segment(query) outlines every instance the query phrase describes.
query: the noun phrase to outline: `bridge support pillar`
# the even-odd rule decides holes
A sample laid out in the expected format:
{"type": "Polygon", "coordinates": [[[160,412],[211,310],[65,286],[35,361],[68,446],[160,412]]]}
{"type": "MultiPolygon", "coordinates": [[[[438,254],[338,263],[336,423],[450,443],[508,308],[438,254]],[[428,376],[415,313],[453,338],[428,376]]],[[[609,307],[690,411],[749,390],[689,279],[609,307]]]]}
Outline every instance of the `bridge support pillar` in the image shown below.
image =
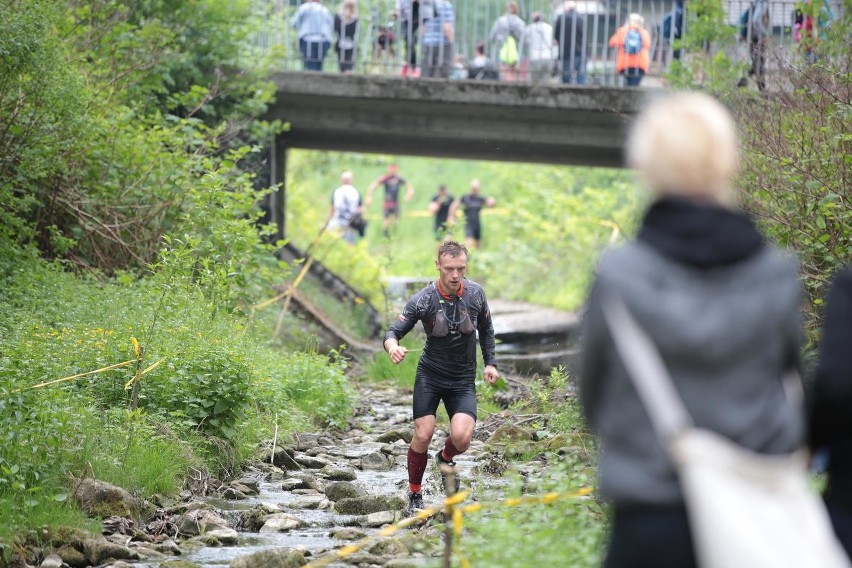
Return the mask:
{"type": "Polygon", "coordinates": [[[279,134],[273,140],[270,150],[271,185],[277,188],[269,196],[269,208],[270,222],[276,224],[275,240],[285,239],[286,203],[286,172],[287,148],[283,136],[279,134]]]}

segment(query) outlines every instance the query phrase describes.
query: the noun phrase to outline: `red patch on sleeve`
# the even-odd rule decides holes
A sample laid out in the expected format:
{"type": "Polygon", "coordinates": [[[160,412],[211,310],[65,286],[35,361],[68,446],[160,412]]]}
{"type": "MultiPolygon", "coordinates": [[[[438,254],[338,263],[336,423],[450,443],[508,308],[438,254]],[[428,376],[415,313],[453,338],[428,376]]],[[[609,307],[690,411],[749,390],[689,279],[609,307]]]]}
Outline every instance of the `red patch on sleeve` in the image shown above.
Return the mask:
{"type": "Polygon", "coordinates": [[[406,321],[405,320],[405,316],[402,314],[401,313],[398,317],[398,320],[402,322],[406,321]]]}

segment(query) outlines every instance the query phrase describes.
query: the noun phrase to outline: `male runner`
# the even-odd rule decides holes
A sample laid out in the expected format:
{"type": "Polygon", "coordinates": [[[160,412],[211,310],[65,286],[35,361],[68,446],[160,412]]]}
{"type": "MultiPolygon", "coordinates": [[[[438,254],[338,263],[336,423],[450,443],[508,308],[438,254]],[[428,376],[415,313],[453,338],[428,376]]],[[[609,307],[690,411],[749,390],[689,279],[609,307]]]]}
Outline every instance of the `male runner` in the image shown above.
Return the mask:
{"type": "Polygon", "coordinates": [[[407,202],[412,199],[414,192],[413,186],[398,174],[398,168],[396,164],[389,164],[387,173],[380,176],[368,186],[366,202],[368,207],[371,205],[373,193],[380,184],[384,184],[384,217],[383,232],[385,237],[389,237],[389,228],[392,221],[395,226],[399,219],[399,191],[402,186],[406,186],[406,196],[405,198],[407,202]]]}
{"type": "Polygon", "coordinates": [[[454,241],[447,241],[439,249],[436,264],[440,278],[415,294],[407,303],[403,312],[385,334],[384,347],[394,364],[398,364],[407,356],[407,349],[398,343],[420,320],[427,336],[416,373],[413,400],[414,434],[408,452],[409,503],[408,514],[423,508],[421,486],[428,459],[427,452],[435,429],[437,408],[441,399],[450,418],[450,435],[446,438],[443,449],[434,454],[440,471],[441,464],[456,466],[452,458],[468,450],[476,421],[476,403],[475,380],[477,367],[476,352],[477,333],[485,365],[483,378],[492,385],[500,378],[496,366],[494,331],[485,293],[479,285],[464,278],[468,256],[466,247],[454,241]]]}
{"type": "Polygon", "coordinates": [[[432,197],[429,208],[430,212],[434,215],[434,231],[435,239],[440,243],[448,233],[448,222],[450,209],[454,200],[453,196],[449,194],[446,185],[440,185],[437,194],[432,197]]]}
{"type": "Polygon", "coordinates": [[[495,207],[496,201],[492,198],[483,196],[480,192],[480,184],[479,180],[475,178],[471,180],[470,189],[470,193],[463,196],[455,201],[449,213],[451,219],[454,219],[459,203],[464,208],[465,218],[465,224],[466,244],[468,248],[481,248],[481,236],[482,232],[480,218],[480,212],[483,207],[495,207]]]}

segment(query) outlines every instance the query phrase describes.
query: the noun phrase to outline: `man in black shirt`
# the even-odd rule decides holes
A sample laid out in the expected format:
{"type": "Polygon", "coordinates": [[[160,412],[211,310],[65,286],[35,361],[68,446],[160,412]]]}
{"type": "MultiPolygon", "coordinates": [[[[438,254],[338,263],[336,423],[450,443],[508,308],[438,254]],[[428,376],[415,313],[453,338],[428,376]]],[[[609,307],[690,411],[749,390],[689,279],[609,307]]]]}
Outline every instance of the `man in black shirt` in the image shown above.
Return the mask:
{"type": "Polygon", "coordinates": [[[439,248],[436,264],[440,279],[421,290],[408,300],[403,312],[384,335],[384,348],[394,364],[400,364],[409,351],[398,343],[420,320],[427,337],[416,372],[413,400],[414,434],[408,452],[409,514],[423,507],[421,486],[428,459],[427,453],[435,428],[437,407],[441,399],[450,418],[450,435],[446,438],[443,449],[436,452],[435,459],[438,465],[456,466],[452,458],[468,450],[476,421],[476,402],[475,381],[477,366],[476,349],[477,335],[485,364],[484,379],[493,385],[499,377],[496,365],[494,331],[485,293],[479,285],[464,278],[467,264],[467,248],[454,241],[448,241],[439,248]]]}
{"type": "Polygon", "coordinates": [[[448,226],[449,212],[454,200],[453,196],[449,194],[445,185],[441,185],[437,194],[433,196],[430,205],[430,211],[434,216],[434,229],[435,239],[441,243],[449,231],[448,226]]]}
{"type": "Polygon", "coordinates": [[[468,248],[481,248],[481,244],[482,232],[480,218],[480,212],[483,207],[495,207],[496,201],[492,198],[483,196],[480,192],[480,183],[478,179],[472,179],[470,187],[471,192],[463,196],[454,202],[450,210],[449,215],[450,219],[454,219],[459,204],[463,207],[465,215],[465,225],[466,243],[468,248]]]}
{"type": "Polygon", "coordinates": [[[407,202],[412,199],[414,192],[413,186],[398,174],[398,168],[396,164],[390,164],[388,167],[388,173],[380,176],[368,186],[366,203],[368,208],[372,202],[373,193],[380,184],[384,185],[384,219],[383,232],[385,237],[389,237],[389,230],[391,223],[398,223],[400,210],[399,205],[399,194],[400,190],[404,185],[406,188],[406,196],[405,198],[407,202]]]}

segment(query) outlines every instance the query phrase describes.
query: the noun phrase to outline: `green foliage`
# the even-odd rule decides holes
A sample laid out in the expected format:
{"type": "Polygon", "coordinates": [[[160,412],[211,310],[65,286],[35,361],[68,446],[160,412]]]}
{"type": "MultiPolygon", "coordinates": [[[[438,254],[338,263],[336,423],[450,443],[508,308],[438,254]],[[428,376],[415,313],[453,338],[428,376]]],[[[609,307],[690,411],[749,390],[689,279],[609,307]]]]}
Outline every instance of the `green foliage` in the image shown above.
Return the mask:
{"type": "MultiPolygon", "coordinates": [[[[483,210],[483,250],[471,252],[467,276],[485,286],[490,298],[524,299],[570,309],[580,306],[598,251],[613,238],[613,227],[619,227],[615,237],[632,230],[637,199],[630,174],[622,171],[411,158],[394,159],[384,156],[291,151],[288,160],[288,233],[295,244],[305,247],[312,241],[327,217],[329,198],[343,169],[354,170],[356,187],[366,196],[368,184],[385,171],[391,161],[397,162],[401,175],[415,186],[414,200],[402,203],[402,220],[389,239],[382,236],[381,191],[379,187],[369,210],[367,236],[352,248],[333,235],[325,235],[313,249],[318,259],[352,283],[375,305],[391,314],[396,309],[385,299],[383,282],[394,276],[433,278],[436,247],[428,204],[442,182],[456,198],[467,193],[471,178],[480,178],[484,195],[496,198],[497,208],[483,210]]],[[[459,217],[453,228],[453,237],[464,241],[464,221],[459,217]]]]}
{"type": "Polygon", "coordinates": [[[717,0],[690,0],[685,6],[685,27],[687,31],[680,40],[676,40],[674,48],[683,50],[684,54],[681,60],[676,60],[671,63],[666,79],[673,88],[680,89],[698,88],[716,93],[729,91],[744,74],[747,64],[730,57],[735,50],[738,33],[737,27],[726,24],[725,5],[717,0]]]}
{"type": "MultiPolygon", "coordinates": [[[[507,508],[486,508],[480,513],[465,515],[464,526],[466,530],[454,552],[457,559],[463,554],[473,566],[570,566],[591,567],[600,565],[606,526],[602,506],[590,497],[574,500],[559,501],[550,505],[538,504],[507,508]],[[506,547],[505,542],[513,542],[511,547],[506,547]]],[[[576,398],[566,394],[568,376],[562,369],[555,369],[543,380],[533,383],[531,396],[522,409],[526,412],[536,412],[548,417],[546,424],[536,425],[565,438],[565,445],[570,451],[564,452],[557,462],[545,469],[542,478],[534,481],[534,493],[538,495],[550,492],[568,493],[594,485],[594,465],[583,441],[586,436],[576,398]]],[[[520,477],[514,479],[506,496],[519,497],[528,492],[529,479],[525,480],[520,477]]],[[[555,451],[547,454],[548,460],[555,457],[555,451]]]]}

